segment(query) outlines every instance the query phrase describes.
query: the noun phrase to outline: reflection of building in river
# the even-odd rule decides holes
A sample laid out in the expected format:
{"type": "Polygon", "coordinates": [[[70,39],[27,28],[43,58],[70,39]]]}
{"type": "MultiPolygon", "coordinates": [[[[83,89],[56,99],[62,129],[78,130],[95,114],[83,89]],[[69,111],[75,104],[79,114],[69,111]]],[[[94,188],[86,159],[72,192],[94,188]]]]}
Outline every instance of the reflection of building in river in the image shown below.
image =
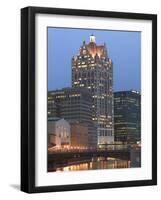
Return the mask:
{"type": "Polygon", "coordinates": [[[91,111],[92,107],[92,99],[90,94],[88,90],[84,88],[64,88],[62,89],[48,92],[48,120],[52,119],[54,117],[58,117],[63,118],[69,122],[70,123],[76,122],[81,123],[85,123],[88,127],[88,145],[91,147],[95,147],[97,144],[97,138],[96,129],[92,120],[92,115],[91,111]]]}
{"type": "Polygon", "coordinates": [[[114,95],[114,125],[115,137],[115,141],[120,141],[124,142],[131,143],[138,141],[140,141],[141,137],[141,131],[140,126],[141,128],[141,96],[139,92],[131,90],[132,91],[125,91],[115,92],[114,95]]]}
{"type": "Polygon", "coordinates": [[[98,157],[94,157],[96,158],[92,158],[92,160],[80,163],[70,165],[62,167],[59,167],[55,169],[54,168],[52,169],[51,167],[50,171],[73,171],[88,170],[105,169],[114,169],[118,168],[119,169],[126,168],[130,168],[131,166],[131,162],[127,160],[121,160],[112,158],[98,157]]]}
{"type": "Polygon", "coordinates": [[[70,140],[70,125],[66,120],[57,118],[53,118],[52,120],[48,120],[48,144],[51,144],[53,146],[60,147],[66,145],[70,145],[71,141],[70,140]]]}
{"type": "Polygon", "coordinates": [[[130,152],[131,167],[141,167],[141,149],[139,148],[132,148],[130,152]]]}
{"type": "Polygon", "coordinates": [[[88,146],[88,125],[81,123],[83,124],[79,123],[73,123],[69,124],[71,125],[71,146],[74,147],[87,148],[88,146]]]}

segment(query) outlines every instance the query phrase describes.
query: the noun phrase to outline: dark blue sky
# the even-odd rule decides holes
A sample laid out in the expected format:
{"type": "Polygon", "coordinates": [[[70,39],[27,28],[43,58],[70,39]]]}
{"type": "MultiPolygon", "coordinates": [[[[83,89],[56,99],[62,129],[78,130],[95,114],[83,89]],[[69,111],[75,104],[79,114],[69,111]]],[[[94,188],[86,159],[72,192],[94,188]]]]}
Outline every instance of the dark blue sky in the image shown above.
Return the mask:
{"type": "Polygon", "coordinates": [[[71,86],[71,60],[72,56],[77,54],[84,39],[88,44],[90,35],[93,34],[96,36],[96,42],[99,46],[105,42],[107,47],[109,57],[113,60],[113,69],[114,87],[114,91],[127,90],[134,89],[140,91],[141,87],[141,32],[136,32],[118,31],[85,29],[59,28],[48,28],[48,90],[53,90],[71,86]]]}

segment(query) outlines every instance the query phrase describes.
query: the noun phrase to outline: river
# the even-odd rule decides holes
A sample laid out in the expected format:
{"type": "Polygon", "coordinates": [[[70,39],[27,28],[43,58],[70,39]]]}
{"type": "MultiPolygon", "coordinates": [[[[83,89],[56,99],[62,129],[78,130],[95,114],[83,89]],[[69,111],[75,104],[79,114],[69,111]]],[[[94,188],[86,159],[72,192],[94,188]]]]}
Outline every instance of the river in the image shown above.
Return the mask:
{"type": "Polygon", "coordinates": [[[51,168],[50,167],[50,172],[53,171],[71,171],[88,170],[105,169],[125,168],[130,168],[130,161],[107,157],[95,157],[91,159],[81,160],[79,162],[79,160],[71,162],[63,166],[59,166],[51,168]]]}

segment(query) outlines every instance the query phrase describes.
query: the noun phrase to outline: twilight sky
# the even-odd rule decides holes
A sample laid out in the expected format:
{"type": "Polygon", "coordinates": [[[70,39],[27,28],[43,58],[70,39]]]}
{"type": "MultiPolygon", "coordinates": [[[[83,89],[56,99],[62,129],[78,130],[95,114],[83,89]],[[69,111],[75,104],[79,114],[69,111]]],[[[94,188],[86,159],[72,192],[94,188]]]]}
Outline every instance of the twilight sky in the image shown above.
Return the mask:
{"type": "Polygon", "coordinates": [[[64,87],[71,87],[71,60],[72,56],[78,54],[79,49],[82,44],[84,39],[89,44],[89,38],[92,33],[96,36],[96,43],[99,45],[103,44],[105,41],[109,57],[113,60],[113,71],[114,87],[114,91],[127,90],[133,89],[141,91],[141,32],[114,31],[106,30],[81,29],[65,28],[48,28],[48,90],[60,89],[64,87]]]}

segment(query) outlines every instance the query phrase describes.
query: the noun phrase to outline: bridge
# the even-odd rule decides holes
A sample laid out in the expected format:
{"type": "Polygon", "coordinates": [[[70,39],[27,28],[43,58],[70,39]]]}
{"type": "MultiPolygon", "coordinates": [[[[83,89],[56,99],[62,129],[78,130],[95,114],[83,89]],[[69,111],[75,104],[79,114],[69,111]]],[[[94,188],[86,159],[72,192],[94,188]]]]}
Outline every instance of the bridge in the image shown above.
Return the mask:
{"type": "Polygon", "coordinates": [[[55,160],[60,158],[60,157],[64,159],[67,158],[75,157],[73,158],[80,157],[84,157],[88,156],[97,157],[101,156],[119,158],[121,157],[123,160],[123,158],[127,158],[129,157],[130,149],[126,149],[118,150],[117,149],[113,150],[107,150],[105,149],[101,150],[97,150],[93,149],[95,150],[83,150],[79,151],[81,150],[65,151],[54,151],[49,153],[48,156],[49,160],[55,160]]]}
{"type": "Polygon", "coordinates": [[[50,168],[54,168],[59,167],[66,166],[70,164],[79,163],[86,161],[90,161],[92,158],[105,157],[117,158],[123,160],[130,160],[130,150],[129,148],[125,148],[119,149],[115,148],[117,149],[89,149],[81,150],[75,149],[75,150],[57,151],[52,151],[48,153],[48,167],[50,168]]]}

